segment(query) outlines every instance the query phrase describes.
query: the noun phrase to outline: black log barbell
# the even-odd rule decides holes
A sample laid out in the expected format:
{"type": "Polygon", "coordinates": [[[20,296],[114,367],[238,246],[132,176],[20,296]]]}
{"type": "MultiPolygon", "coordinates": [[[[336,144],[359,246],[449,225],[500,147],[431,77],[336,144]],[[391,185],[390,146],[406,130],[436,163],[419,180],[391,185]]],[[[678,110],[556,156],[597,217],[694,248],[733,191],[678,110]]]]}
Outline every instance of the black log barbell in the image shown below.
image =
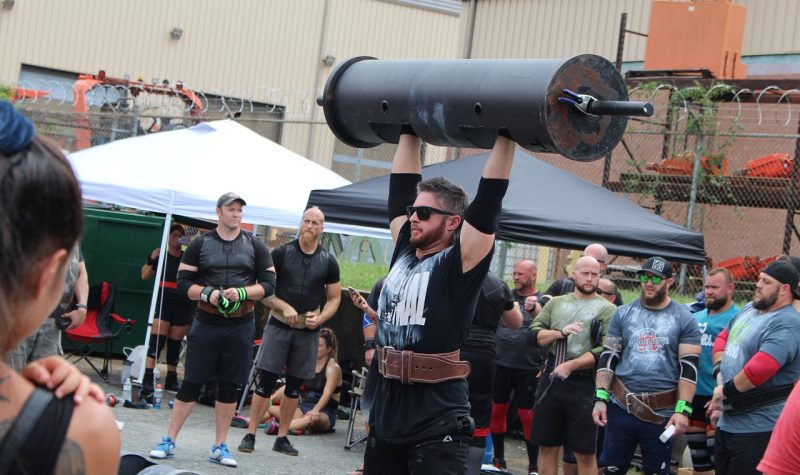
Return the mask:
{"type": "Polygon", "coordinates": [[[346,144],[360,148],[373,147],[385,142],[397,143],[402,131],[411,131],[429,143],[443,146],[491,148],[498,133],[506,135],[526,149],[537,152],[553,152],[574,160],[587,161],[597,159],[612,150],[623,136],[629,116],[651,116],[654,108],[649,103],[629,101],[626,86],[615,66],[603,57],[585,54],[566,59],[500,60],[380,60],[363,56],[350,59],[338,66],[327,80],[323,94],[317,101],[323,108],[327,123],[336,136],[346,144]]]}

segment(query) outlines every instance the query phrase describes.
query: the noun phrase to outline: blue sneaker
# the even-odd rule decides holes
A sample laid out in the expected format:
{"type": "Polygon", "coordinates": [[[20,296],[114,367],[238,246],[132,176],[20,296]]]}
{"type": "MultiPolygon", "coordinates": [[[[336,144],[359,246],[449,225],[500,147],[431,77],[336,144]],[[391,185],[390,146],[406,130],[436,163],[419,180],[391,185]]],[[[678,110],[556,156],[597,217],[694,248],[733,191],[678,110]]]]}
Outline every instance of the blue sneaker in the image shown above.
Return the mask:
{"type": "Polygon", "coordinates": [[[168,436],[163,436],[161,442],[150,452],[149,457],[156,459],[163,459],[170,458],[174,457],[176,444],[172,438],[168,436]]]}
{"type": "Polygon", "coordinates": [[[223,443],[218,446],[214,445],[211,448],[210,455],[208,459],[211,462],[219,464],[224,466],[231,467],[237,467],[238,463],[232,458],[229,450],[226,443],[223,443]]]}

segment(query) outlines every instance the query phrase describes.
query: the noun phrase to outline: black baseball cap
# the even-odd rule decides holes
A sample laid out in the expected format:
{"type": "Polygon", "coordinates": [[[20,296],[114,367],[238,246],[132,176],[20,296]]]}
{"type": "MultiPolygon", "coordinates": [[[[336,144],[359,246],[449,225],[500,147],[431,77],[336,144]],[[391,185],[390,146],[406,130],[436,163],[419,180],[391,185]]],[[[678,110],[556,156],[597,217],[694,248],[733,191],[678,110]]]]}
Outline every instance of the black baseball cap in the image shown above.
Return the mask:
{"type": "Polygon", "coordinates": [[[782,284],[786,284],[790,286],[793,295],[795,299],[800,299],[800,293],[798,293],[798,283],[800,280],[800,275],[794,265],[786,261],[774,261],[765,267],[761,272],[770,276],[778,281],[782,284]]]}
{"type": "Polygon", "coordinates": [[[236,201],[240,201],[243,206],[246,206],[246,201],[237,194],[232,192],[228,192],[219,197],[217,204],[217,208],[218,208],[224,205],[228,205],[236,201]]]}
{"type": "Polygon", "coordinates": [[[672,278],[672,265],[663,258],[655,256],[648,259],[636,274],[649,273],[665,278],[672,278]]]}

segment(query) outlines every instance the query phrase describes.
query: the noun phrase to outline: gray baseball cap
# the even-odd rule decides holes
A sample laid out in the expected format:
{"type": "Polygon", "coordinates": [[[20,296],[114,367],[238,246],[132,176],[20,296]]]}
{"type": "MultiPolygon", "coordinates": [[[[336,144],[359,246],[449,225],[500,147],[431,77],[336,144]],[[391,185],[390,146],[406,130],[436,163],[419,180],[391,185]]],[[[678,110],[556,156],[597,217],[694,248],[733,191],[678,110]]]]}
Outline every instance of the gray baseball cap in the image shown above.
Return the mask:
{"type": "Polygon", "coordinates": [[[228,192],[219,197],[217,204],[217,208],[218,208],[224,205],[228,205],[236,201],[240,201],[243,206],[246,206],[246,201],[237,194],[233,192],[228,192]]]}

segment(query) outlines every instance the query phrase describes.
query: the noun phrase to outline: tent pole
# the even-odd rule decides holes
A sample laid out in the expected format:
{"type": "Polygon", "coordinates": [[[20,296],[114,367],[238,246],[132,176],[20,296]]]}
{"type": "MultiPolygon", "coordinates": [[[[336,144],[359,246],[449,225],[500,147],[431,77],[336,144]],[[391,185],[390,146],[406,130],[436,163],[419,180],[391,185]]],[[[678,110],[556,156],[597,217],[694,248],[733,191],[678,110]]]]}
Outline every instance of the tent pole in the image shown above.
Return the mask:
{"type": "Polygon", "coordinates": [[[150,340],[156,306],[158,302],[159,287],[161,282],[161,278],[166,257],[168,253],[168,246],[169,230],[171,225],[173,202],[174,204],[174,192],[171,192],[171,197],[169,207],[165,216],[164,227],[162,234],[159,257],[155,275],[153,289],[148,317],[148,323],[145,336],[144,345],[147,349],[150,340]]]}

